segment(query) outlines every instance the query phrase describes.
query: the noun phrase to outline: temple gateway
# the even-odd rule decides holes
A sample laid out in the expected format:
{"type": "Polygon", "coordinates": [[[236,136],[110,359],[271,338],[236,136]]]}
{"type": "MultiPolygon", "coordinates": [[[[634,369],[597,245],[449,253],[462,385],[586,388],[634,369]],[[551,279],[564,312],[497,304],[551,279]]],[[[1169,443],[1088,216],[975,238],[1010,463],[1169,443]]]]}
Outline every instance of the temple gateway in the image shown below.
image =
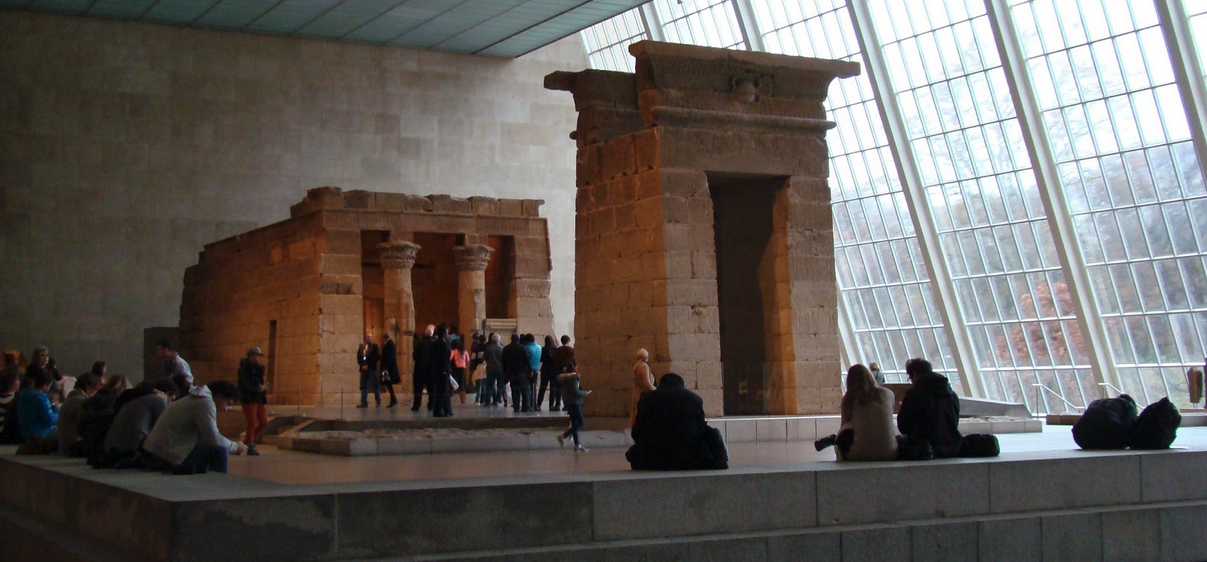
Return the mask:
{"type": "Polygon", "coordinates": [[[552,312],[549,298],[551,264],[546,220],[538,215],[543,201],[367,192],[325,187],[310,190],[301,202],[291,207],[291,218],[204,246],[197,264],[186,270],[179,325],[180,347],[200,382],[230,377],[250,346],[264,347],[273,404],[333,405],[358,399],[355,354],[366,330],[379,342],[383,329],[393,333],[399,349],[403,392],[410,392],[411,336],[428,324],[457,323],[464,335],[489,325],[501,332],[552,334],[552,312]]]}

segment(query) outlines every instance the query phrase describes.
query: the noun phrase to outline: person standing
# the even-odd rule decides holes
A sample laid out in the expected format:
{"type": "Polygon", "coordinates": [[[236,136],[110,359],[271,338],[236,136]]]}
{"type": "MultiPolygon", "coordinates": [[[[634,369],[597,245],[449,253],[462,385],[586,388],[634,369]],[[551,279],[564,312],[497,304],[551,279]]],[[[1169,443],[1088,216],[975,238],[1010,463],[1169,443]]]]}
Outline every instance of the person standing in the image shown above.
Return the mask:
{"type": "Polygon", "coordinates": [[[413,396],[412,411],[418,411],[421,407],[425,388],[428,392],[428,411],[433,410],[434,395],[431,391],[431,383],[429,373],[432,360],[432,349],[435,326],[429,324],[425,330],[423,336],[414,339],[412,353],[413,367],[412,376],[413,396]]]}
{"type": "Polygon", "coordinates": [[[540,385],[535,405],[535,411],[541,411],[546,391],[548,388],[550,401],[550,411],[557,411],[560,407],[561,398],[559,389],[558,376],[561,372],[555,360],[557,346],[552,336],[546,335],[544,341],[544,345],[541,349],[540,364],[540,385]]]}
{"type": "Polygon", "coordinates": [[[452,371],[452,375],[458,386],[458,392],[461,404],[466,403],[466,388],[468,380],[466,376],[469,360],[469,354],[464,348],[464,340],[459,338],[456,340],[452,341],[450,345],[451,349],[450,360],[452,371]]]}
{"type": "Polygon", "coordinates": [[[381,367],[382,373],[381,378],[382,382],[390,396],[390,401],[387,407],[392,408],[398,405],[394,388],[394,384],[399,384],[401,381],[397,358],[397,347],[388,330],[383,332],[383,342],[381,350],[381,367]]]}
{"type": "MultiPolygon", "coordinates": [[[[555,350],[554,361],[558,373],[577,372],[577,362],[575,356],[575,350],[570,344],[571,338],[567,335],[562,335],[560,341],[562,345],[555,350]]],[[[562,404],[562,398],[560,388],[560,378],[555,378],[558,388],[556,396],[556,403],[551,406],[555,410],[559,408],[566,412],[566,407],[562,404]]]]}
{"type": "Polygon", "coordinates": [[[380,387],[380,349],[373,341],[372,331],[365,333],[363,343],[358,347],[357,360],[360,372],[360,385],[361,399],[356,408],[367,408],[368,404],[367,399],[368,392],[371,390],[375,398],[377,408],[381,406],[380,387]]]}
{"type": "Polygon", "coordinates": [[[155,347],[156,356],[163,361],[165,377],[172,378],[180,389],[181,395],[187,394],[194,381],[190,366],[177,352],[173,351],[170,343],[166,340],[160,340],[155,347]]]}
{"type": "Polygon", "coordinates": [[[528,397],[529,395],[529,410],[533,412],[533,406],[531,400],[536,394],[536,388],[541,366],[542,351],[533,334],[526,334],[523,338],[523,342],[524,348],[528,356],[529,366],[528,376],[526,381],[529,386],[528,397]]]}
{"type": "Polygon", "coordinates": [[[511,343],[502,350],[502,365],[507,381],[511,384],[512,400],[512,408],[514,412],[532,412],[531,395],[531,388],[528,379],[531,369],[531,363],[526,349],[520,342],[520,334],[512,334],[511,343]]]}
{"type": "Polygon", "coordinates": [[[642,396],[646,393],[655,390],[655,379],[648,361],[648,351],[643,348],[637,351],[635,355],[637,360],[633,369],[633,380],[630,415],[630,427],[633,427],[636,421],[638,404],[642,396]]]}
{"type": "Polygon", "coordinates": [[[886,384],[886,379],[884,374],[877,362],[871,362],[867,367],[871,374],[877,385],[882,385],[886,384]]]}
{"type": "Polygon", "coordinates": [[[263,363],[263,353],[259,347],[253,347],[248,350],[245,358],[240,362],[237,376],[240,398],[246,421],[245,441],[248,455],[254,456],[260,455],[255,447],[256,438],[268,423],[267,401],[268,385],[265,378],[265,367],[263,363]]]}
{"type": "Polygon", "coordinates": [[[499,335],[492,332],[489,336],[489,341],[484,348],[483,357],[486,367],[486,378],[484,398],[484,402],[492,406],[498,406],[502,401],[504,382],[504,373],[502,356],[504,348],[501,344],[499,335]]]}
{"type": "Polygon", "coordinates": [[[429,387],[433,393],[429,403],[434,402],[433,411],[433,417],[449,417],[453,415],[451,408],[451,397],[452,389],[450,381],[451,375],[450,358],[452,353],[447,340],[447,329],[442,325],[436,328],[431,348],[431,364],[428,372],[432,382],[429,387]]]}

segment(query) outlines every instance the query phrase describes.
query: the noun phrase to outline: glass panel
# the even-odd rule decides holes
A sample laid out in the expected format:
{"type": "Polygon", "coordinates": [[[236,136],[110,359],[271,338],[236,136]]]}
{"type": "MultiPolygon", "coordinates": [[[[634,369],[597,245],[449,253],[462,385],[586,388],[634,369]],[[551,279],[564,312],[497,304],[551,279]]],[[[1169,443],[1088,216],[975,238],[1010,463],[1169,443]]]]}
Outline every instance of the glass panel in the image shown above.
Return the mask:
{"type": "MultiPolygon", "coordinates": [[[[955,367],[940,316],[934,309],[932,290],[925,264],[921,261],[909,213],[867,75],[833,82],[826,106],[830,116],[838,125],[830,141],[833,207],[846,211],[835,222],[837,251],[855,259],[838,261],[840,288],[862,349],[852,351],[858,362],[878,361],[890,380],[903,377],[903,359],[918,356],[929,358],[937,368],[950,371],[955,367]]],[[[811,0],[771,0],[755,2],[754,16],[769,51],[784,54],[852,60],[864,65],[846,5],[841,2],[816,4],[811,0]]],[[[943,106],[950,115],[958,99],[972,100],[973,95],[945,87],[936,92],[928,90],[903,105],[909,127],[921,131],[928,127],[943,106]]],[[[891,60],[904,61],[934,74],[945,75],[951,70],[943,65],[924,66],[922,53],[929,57],[955,43],[952,34],[922,43],[914,41],[884,54],[891,60]]],[[[957,126],[960,117],[951,115],[957,126]]]]}
{"type": "Polygon", "coordinates": [[[635,59],[628,53],[628,45],[648,38],[639,7],[635,8],[589,28],[581,32],[588,54],[588,58],[592,68],[617,71],[634,72],[635,59]]]}
{"type": "MultiPolygon", "coordinates": [[[[892,91],[907,109],[907,119],[918,121],[906,130],[940,236],[940,246],[952,274],[987,387],[1011,400],[1023,400],[1033,381],[1042,380],[1071,403],[1082,405],[1086,399],[1075,379],[1064,385],[1055,369],[1074,374],[1089,370],[1083,355],[1069,352],[1067,341],[1080,336],[1073,307],[1055,304],[1069,300],[1030,161],[988,19],[982,2],[970,2],[970,12],[958,16],[949,12],[943,19],[911,17],[925,10],[926,2],[870,1],[870,12],[892,11],[894,4],[906,4],[910,19],[894,22],[890,36],[878,33],[879,48],[901,54],[889,80],[892,91]]],[[[1106,103],[1091,117],[1078,105],[1075,112],[1062,111],[1087,95],[1100,95],[1103,87],[1093,73],[1077,72],[1079,63],[1092,59],[1092,50],[1087,46],[1059,61],[1037,59],[1032,71],[1044,77],[1036,79],[1055,112],[1047,115],[1047,129],[1060,128],[1070,148],[1066,159],[1094,152],[1092,118],[1109,119],[1106,103]]],[[[1026,15],[1020,28],[1046,45],[1062,43],[1064,35],[1053,5],[1047,4],[1048,13],[1026,15]]],[[[1109,202],[1105,185],[1101,195],[1109,202]]],[[[1109,135],[1109,127],[1096,130],[1109,135]]],[[[1079,36],[1086,35],[1076,23],[1079,36]]]]}
{"type": "MultiPolygon", "coordinates": [[[[1026,47],[1026,70],[1039,85],[1038,96],[1060,170],[1060,179],[1075,226],[1076,241],[1090,270],[1094,296],[1106,324],[1111,350],[1127,390],[1143,402],[1160,398],[1183,382],[1185,369],[1202,361],[1201,347],[1183,346],[1183,339],[1197,344],[1198,329],[1183,311],[1204,311],[1193,301],[1206,283],[1194,275],[1201,270],[1207,241],[1192,210],[1205,207],[1201,167],[1185,146],[1190,132],[1152,0],[1026,0],[1012,6],[1010,14],[1020,23],[1019,40],[1028,40],[1037,24],[1043,42],[1026,47]],[[1046,34],[1038,14],[1057,14],[1065,35],[1046,34]],[[1069,90],[1068,83],[1076,83],[1076,93],[1069,90]],[[1081,29],[1067,33],[1079,21],[1081,29]]],[[[1186,3],[1196,43],[1202,49],[1202,28],[1207,2],[1195,0],[1186,3]]]]}

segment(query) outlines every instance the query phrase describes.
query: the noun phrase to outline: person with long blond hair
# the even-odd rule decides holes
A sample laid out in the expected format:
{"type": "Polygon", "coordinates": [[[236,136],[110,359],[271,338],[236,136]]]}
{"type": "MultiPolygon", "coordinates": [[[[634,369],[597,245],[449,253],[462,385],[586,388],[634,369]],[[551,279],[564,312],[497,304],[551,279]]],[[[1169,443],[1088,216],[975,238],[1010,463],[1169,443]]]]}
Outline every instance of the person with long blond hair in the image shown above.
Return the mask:
{"type": "Polygon", "coordinates": [[[636,362],[633,369],[633,382],[630,412],[630,417],[629,426],[633,427],[635,423],[637,414],[637,406],[642,396],[646,393],[655,390],[655,379],[651,368],[648,362],[649,355],[647,350],[643,348],[638,350],[635,354],[636,362]]]}
{"type": "Polygon", "coordinates": [[[869,369],[863,365],[857,363],[848,370],[846,380],[847,391],[841,402],[841,424],[839,433],[819,440],[815,444],[819,451],[830,445],[835,445],[838,460],[855,461],[884,461],[897,459],[897,431],[893,421],[894,394],[888,389],[878,384],[869,369]]]}

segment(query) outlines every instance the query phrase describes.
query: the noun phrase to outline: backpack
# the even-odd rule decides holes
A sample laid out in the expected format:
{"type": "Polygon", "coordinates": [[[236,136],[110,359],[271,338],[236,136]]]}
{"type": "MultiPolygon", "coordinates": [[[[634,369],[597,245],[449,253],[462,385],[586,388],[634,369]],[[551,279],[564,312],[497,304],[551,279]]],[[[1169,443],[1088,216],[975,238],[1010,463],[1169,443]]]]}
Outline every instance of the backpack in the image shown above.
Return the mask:
{"type": "Polygon", "coordinates": [[[1128,437],[1128,445],[1134,449],[1168,449],[1176,437],[1176,433],[1181,421],[1181,416],[1176,407],[1165,397],[1145,408],[1140,414],[1128,437]]]}
{"type": "Polygon", "coordinates": [[[1124,394],[1116,398],[1096,400],[1090,403],[1072,429],[1074,440],[1084,450],[1112,450],[1123,449],[1128,446],[1128,435],[1137,419],[1137,407],[1135,401],[1129,396],[1124,394]]]}
{"type": "Polygon", "coordinates": [[[1000,455],[1000,445],[997,437],[991,434],[970,434],[964,436],[961,442],[959,457],[978,458],[996,457],[1000,455]]]}

